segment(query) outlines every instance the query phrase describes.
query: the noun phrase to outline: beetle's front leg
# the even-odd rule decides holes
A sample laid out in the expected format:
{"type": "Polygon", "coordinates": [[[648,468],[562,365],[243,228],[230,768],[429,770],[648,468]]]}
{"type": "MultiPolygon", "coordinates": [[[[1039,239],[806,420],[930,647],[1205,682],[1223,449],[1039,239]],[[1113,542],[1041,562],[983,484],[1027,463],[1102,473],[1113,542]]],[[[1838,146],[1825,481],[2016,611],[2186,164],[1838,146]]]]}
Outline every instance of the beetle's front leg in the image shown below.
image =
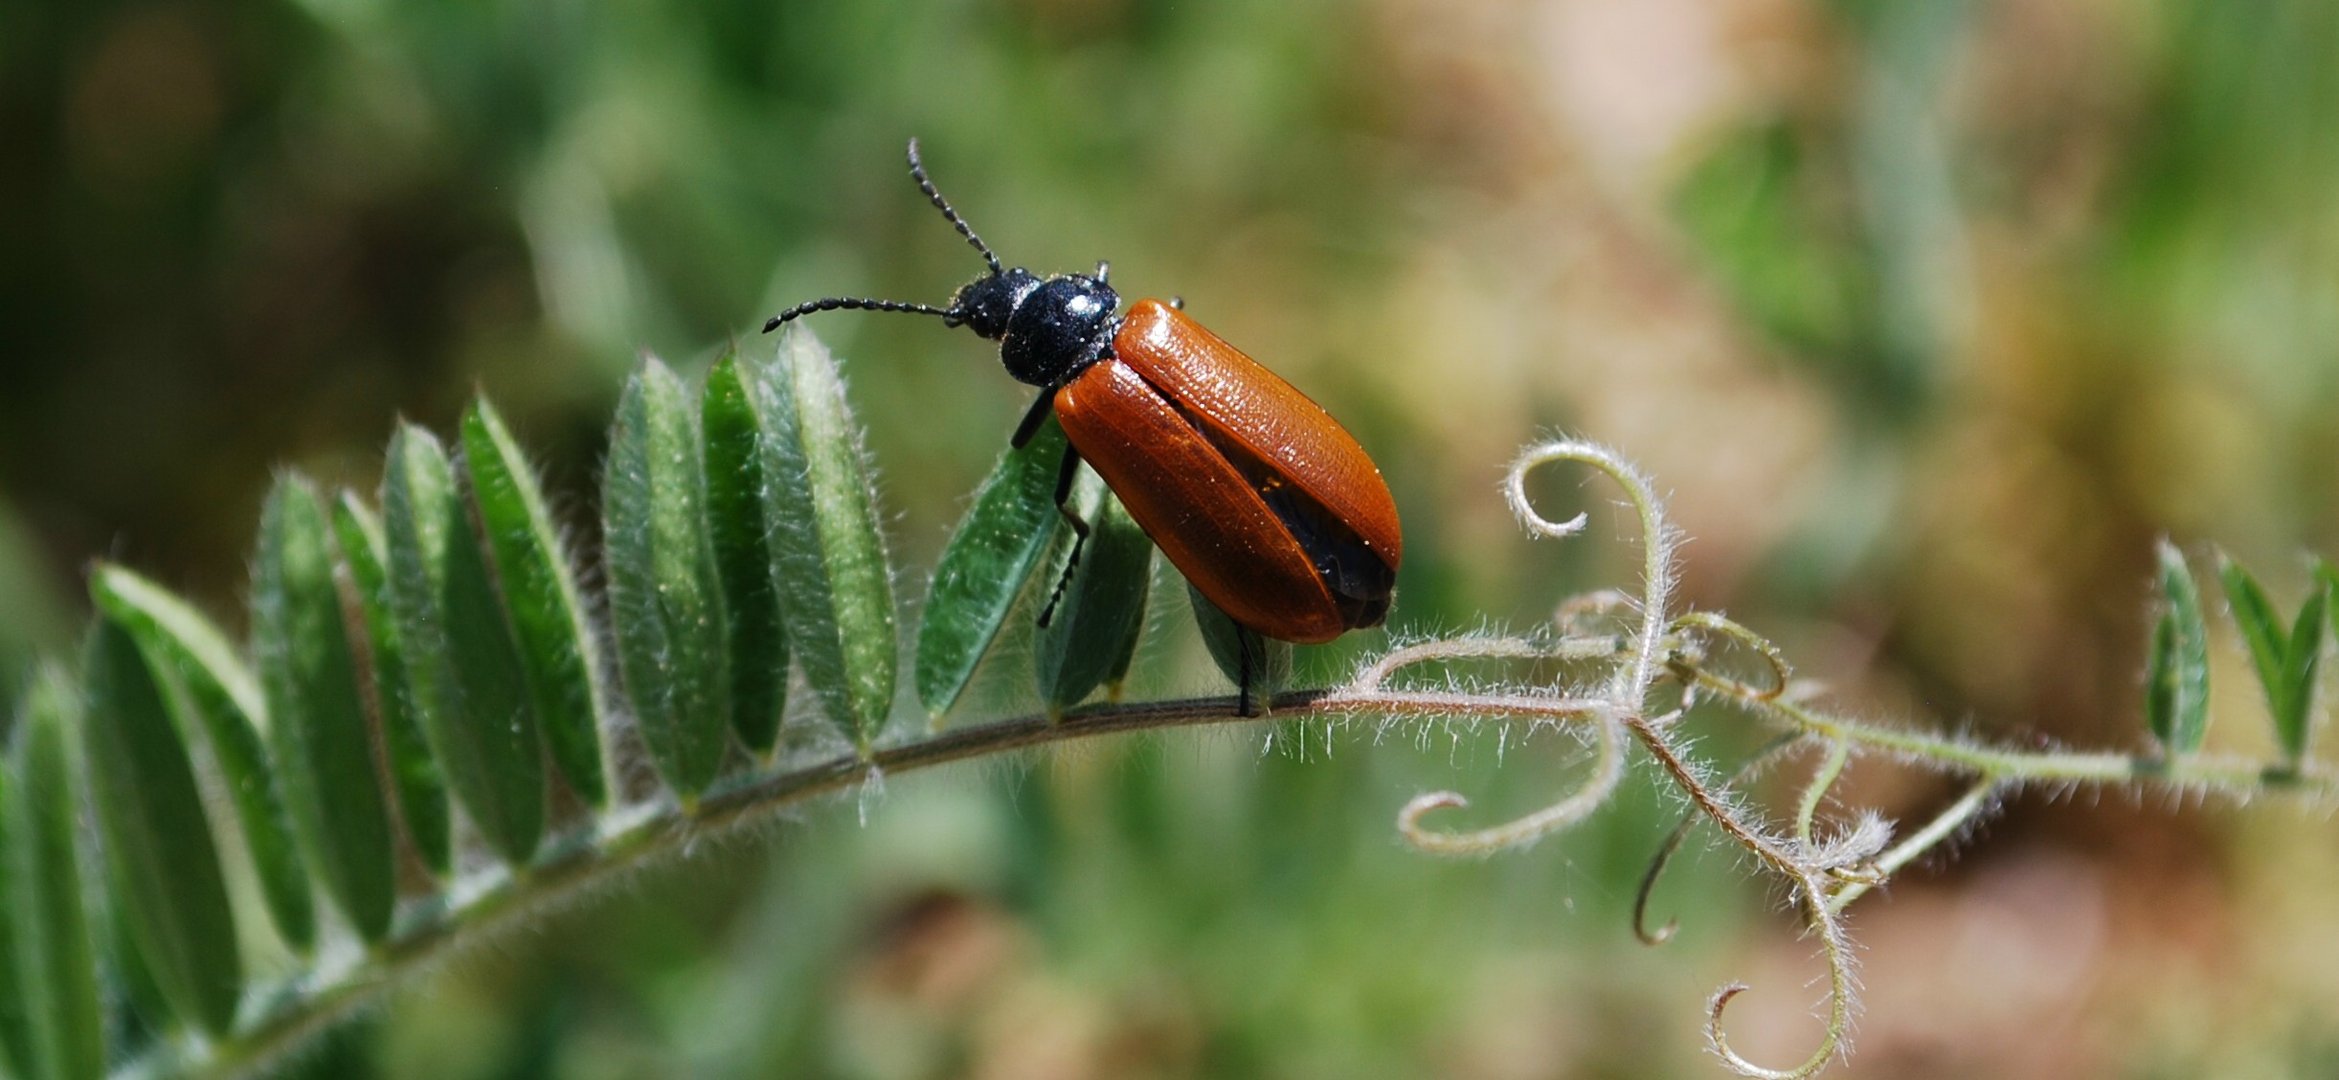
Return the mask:
{"type": "MultiPolygon", "coordinates": [[[[1011,438],[1010,449],[1021,449],[1035,437],[1039,428],[1052,413],[1055,388],[1047,387],[1042,389],[1018,424],[1011,438]]],[[[1062,493],[1057,500],[1062,503],[1062,493]]]]}

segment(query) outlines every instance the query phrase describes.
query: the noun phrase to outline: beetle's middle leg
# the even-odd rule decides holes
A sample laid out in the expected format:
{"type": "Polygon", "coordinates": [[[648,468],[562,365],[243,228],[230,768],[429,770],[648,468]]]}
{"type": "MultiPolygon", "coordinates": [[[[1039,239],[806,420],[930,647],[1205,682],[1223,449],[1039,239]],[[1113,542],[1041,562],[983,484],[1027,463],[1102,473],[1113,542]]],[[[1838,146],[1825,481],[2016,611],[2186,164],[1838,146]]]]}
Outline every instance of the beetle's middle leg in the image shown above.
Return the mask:
{"type": "Polygon", "coordinates": [[[1077,451],[1067,446],[1060,468],[1055,491],[1055,500],[1058,510],[1074,531],[1075,540],[1069,557],[1038,620],[1038,627],[1048,627],[1077,568],[1080,556],[1091,531],[1089,523],[1071,506],[1069,501],[1081,461],[1077,451]]]}

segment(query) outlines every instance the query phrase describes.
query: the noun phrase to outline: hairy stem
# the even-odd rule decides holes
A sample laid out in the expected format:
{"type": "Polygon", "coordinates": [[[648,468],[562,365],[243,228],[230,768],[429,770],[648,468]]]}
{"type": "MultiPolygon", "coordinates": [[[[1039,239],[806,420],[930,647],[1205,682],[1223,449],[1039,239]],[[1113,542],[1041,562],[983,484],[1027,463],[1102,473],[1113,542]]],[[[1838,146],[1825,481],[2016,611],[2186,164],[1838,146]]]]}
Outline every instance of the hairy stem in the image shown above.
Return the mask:
{"type": "Polygon", "coordinates": [[[713,785],[690,812],[665,801],[619,808],[545,844],[546,855],[517,875],[499,866],[448,884],[449,903],[426,920],[403,926],[378,948],[340,969],[317,975],[307,986],[230,1038],[205,1047],[175,1047],[187,1057],[174,1070],[196,1075],[229,1076],[267,1070],[341,1020],[370,1006],[417,973],[466,953],[629,874],[672,861],[697,844],[746,833],[809,799],[850,789],[870,778],[1110,734],[1265,721],[1341,719],[1365,713],[1395,716],[1448,715],[1488,719],[1525,718],[1544,723],[1590,717],[1603,707],[1601,702],[1532,696],[1381,692],[1364,695],[1313,690],[1278,694],[1263,716],[1241,717],[1232,696],[1100,707],[1072,712],[1055,723],[1038,714],[943,733],[876,750],[868,757],[849,751],[808,764],[731,778],[713,785]]]}

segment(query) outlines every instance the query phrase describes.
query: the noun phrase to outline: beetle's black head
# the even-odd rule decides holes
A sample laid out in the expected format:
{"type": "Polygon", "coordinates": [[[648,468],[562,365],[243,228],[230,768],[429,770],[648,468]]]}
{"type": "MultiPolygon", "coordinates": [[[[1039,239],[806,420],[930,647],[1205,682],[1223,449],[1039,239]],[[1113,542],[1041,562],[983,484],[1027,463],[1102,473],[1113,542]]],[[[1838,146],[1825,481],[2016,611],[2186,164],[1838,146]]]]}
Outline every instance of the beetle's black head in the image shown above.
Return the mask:
{"type": "Polygon", "coordinates": [[[986,340],[1000,340],[1008,331],[1011,317],[1019,305],[1042,284],[1039,279],[1023,267],[993,272],[960,287],[949,305],[952,324],[965,326],[986,340]]]}
{"type": "Polygon", "coordinates": [[[766,321],[766,333],[810,312],[843,309],[894,311],[941,316],[950,326],[965,326],[985,339],[999,341],[1002,360],[1012,377],[1042,387],[1056,387],[1105,354],[1116,326],[1117,295],[1106,283],[1106,267],[1100,263],[1096,276],[1060,275],[1042,280],[1023,267],[1007,268],[948,203],[925,174],[914,138],[909,144],[908,155],[912,178],[944,216],[987,262],[990,272],[960,288],[946,309],[910,302],[836,296],[800,304],[766,321]]]}

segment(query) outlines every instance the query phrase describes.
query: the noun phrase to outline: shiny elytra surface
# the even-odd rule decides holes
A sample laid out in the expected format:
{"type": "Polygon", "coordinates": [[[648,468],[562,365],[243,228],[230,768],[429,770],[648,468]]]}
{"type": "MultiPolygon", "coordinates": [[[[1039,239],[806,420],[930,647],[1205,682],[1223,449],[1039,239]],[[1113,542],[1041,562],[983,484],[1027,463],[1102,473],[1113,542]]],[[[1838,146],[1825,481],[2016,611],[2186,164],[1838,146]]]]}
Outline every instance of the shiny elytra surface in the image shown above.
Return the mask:
{"type": "Polygon", "coordinates": [[[1377,467],[1352,436],[1311,399],[1185,315],[1154,299],[1134,304],[1114,340],[1114,356],[1091,366],[1057,392],[1054,408],[1072,444],[1108,484],[1183,575],[1235,621],[1272,638],[1304,643],[1328,641],[1351,627],[1310,557],[1254,486],[1217,447],[1225,443],[1243,448],[1274,476],[1312,499],[1394,572],[1401,558],[1401,535],[1394,502],[1377,467]]]}

